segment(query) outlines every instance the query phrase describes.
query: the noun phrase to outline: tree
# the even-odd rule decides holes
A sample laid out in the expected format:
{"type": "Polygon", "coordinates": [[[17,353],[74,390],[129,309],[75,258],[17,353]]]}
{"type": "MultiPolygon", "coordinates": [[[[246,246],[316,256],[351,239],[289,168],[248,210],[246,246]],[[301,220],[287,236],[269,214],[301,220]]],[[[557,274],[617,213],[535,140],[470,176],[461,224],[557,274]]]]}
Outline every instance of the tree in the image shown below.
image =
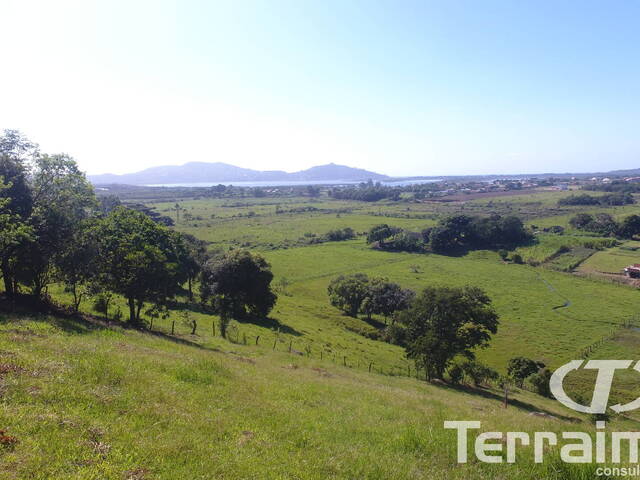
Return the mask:
{"type": "Polygon", "coordinates": [[[458,247],[458,243],[450,230],[443,226],[436,226],[429,230],[429,241],[432,251],[440,253],[446,253],[454,250],[458,247]]]}
{"type": "Polygon", "coordinates": [[[72,243],[83,223],[97,207],[97,202],[91,185],[72,158],[64,154],[58,155],[39,155],[35,160],[35,166],[31,181],[33,207],[28,222],[34,233],[34,240],[22,246],[18,253],[19,257],[19,269],[15,272],[19,281],[30,287],[34,296],[40,296],[53,277],[53,269],[57,259],[72,243]]]}
{"type": "Polygon", "coordinates": [[[470,378],[475,386],[477,387],[489,381],[496,380],[499,376],[498,372],[479,362],[474,360],[466,360],[461,364],[461,368],[464,373],[464,375],[470,378]]]}
{"type": "Polygon", "coordinates": [[[475,356],[474,349],[487,346],[492,334],[497,333],[498,323],[498,316],[492,307],[490,298],[480,288],[468,286],[463,288],[443,287],[427,287],[414,301],[411,307],[399,315],[399,321],[406,326],[407,334],[407,356],[415,361],[417,367],[425,369],[427,379],[434,378],[441,378],[452,359],[460,354],[472,360],[475,356]]]}
{"type": "Polygon", "coordinates": [[[618,236],[629,239],[633,238],[636,235],[640,234],[640,215],[633,214],[625,217],[620,226],[618,230],[618,236]]]}
{"type": "Polygon", "coordinates": [[[548,368],[542,368],[539,372],[533,375],[529,379],[529,381],[534,388],[536,392],[540,395],[547,397],[551,397],[550,384],[552,373],[548,368]]]}
{"type": "Polygon", "coordinates": [[[207,247],[207,242],[198,239],[192,235],[188,234],[173,232],[174,237],[173,239],[178,259],[178,264],[182,277],[186,278],[188,291],[189,301],[193,301],[193,285],[204,266],[209,259],[209,255],[207,247]]]}
{"type": "Polygon", "coordinates": [[[30,165],[38,155],[38,146],[32,143],[16,130],[5,130],[0,139],[0,177],[2,185],[0,189],[1,212],[0,237],[0,268],[3,277],[6,293],[10,296],[14,293],[17,283],[16,272],[19,267],[17,253],[23,245],[33,239],[33,232],[28,220],[32,212],[33,202],[31,190],[29,183],[30,165]]]}
{"type": "Polygon", "coordinates": [[[587,226],[591,224],[594,220],[593,216],[589,214],[583,213],[579,213],[573,217],[569,220],[569,224],[574,228],[582,230],[587,228],[587,226]]]}
{"type": "Polygon", "coordinates": [[[507,369],[507,374],[513,379],[517,386],[522,387],[525,379],[530,376],[538,372],[540,369],[545,367],[544,362],[535,361],[525,357],[520,356],[509,359],[507,369]]]}
{"type": "MultiPolygon", "coordinates": [[[[77,312],[84,296],[90,293],[90,283],[95,277],[97,265],[98,242],[96,238],[93,222],[89,220],[81,223],[56,256],[56,276],[58,280],[65,284],[67,291],[73,295],[73,308],[77,312]]],[[[104,310],[109,310],[107,304],[104,310]]]]}
{"type": "Polygon", "coordinates": [[[216,309],[223,319],[251,314],[257,316],[266,317],[275,305],[277,297],[270,287],[273,277],[270,266],[262,256],[252,253],[247,250],[233,250],[222,256],[214,258],[206,263],[202,272],[200,295],[203,303],[209,303],[216,309]]]}
{"type": "Polygon", "coordinates": [[[371,279],[368,289],[367,295],[362,304],[362,311],[370,317],[373,314],[383,315],[386,319],[398,311],[403,310],[409,307],[411,302],[415,297],[415,292],[409,289],[403,289],[400,285],[381,278],[371,279]]]}
{"type": "Polygon", "coordinates": [[[366,274],[359,273],[349,275],[342,275],[332,280],[328,287],[328,293],[331,304],[345,312],[348,316],[356,317],[361,308],[362,304],[369,292],[369,280],[366,274]]]}
{"type": "Polygon", "coordinates": [[[383,242],[384,240],[393,236],[400,232],[400,228],[392,227],[386,224],[380,224],[372,227],[368,233],[365,241],[369,244],[376,242],[383,242]]]}
{"type": "MultiPolygon", "coordinates": [[[[33,240],[33,230],[15,210],[11,208],[12,198],[6,195],[11,188],[11,184],[4,183],[3,177],[0,177],[0,270],[2,274],[5,285],[5,290],[8,295],[12,295],[15,289],[15,268],[17,268],[15,260],[15,255],[21,245],[33,240]]],[[[0,157],[0,167],[2,163],[2,159],[0,157]]]]}
{"type": "Polygon", "coordinates": [[[98,266],[96,280],[102,288],[124,296],[127,300],[129,311],[129,323],[139,322],[141,310],[145,302],[162,303],[176,294],[185,278],[181,276],[172,232],[165,227],[154,222],[144,214],[119,206],[107,216],[99,221],[96,230],[99,239],[97,261],[98,266]]]}

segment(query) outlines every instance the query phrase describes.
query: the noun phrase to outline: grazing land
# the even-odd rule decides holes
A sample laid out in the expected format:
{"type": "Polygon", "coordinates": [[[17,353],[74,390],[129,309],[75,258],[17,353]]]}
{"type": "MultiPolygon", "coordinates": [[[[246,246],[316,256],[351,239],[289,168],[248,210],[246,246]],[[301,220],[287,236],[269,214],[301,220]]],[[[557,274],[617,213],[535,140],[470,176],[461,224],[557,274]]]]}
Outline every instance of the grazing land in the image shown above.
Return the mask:
{"type": "MultiPolygon", "coordinates": [[[[20,441],[0,455],[0,464],[10,479],[41,473],[41,477],[103,478],[489,478],[498,473],[489,464],[455,465],[453,433],[441,429],[444,419],[480,419],[489,429],[510,430],[515,424],[527,431],[573,429],[593,431],[592,420],[528,390],[532,387],[510,388],[510,408],[504,410],[499,382],[488,382],[479,387],[425,381],[425,372],[407,357],[405,348],[380,336],[394,320],[374,314],[349,316],[329,303],[328,286],[336,277],[358,273],[387,280],[419,293],[427,287],[480,286],[490,298],[501,323],[486,348],[476,350],[477,360],[505,378],[509,360],[520,355],[542,362],[551,370],[575,358],[633,358],[640,338],[636,287],[613,280],[627,264],[638,261],[637,241],[581,230],[570,221],[577,213],[608,213],[619,222],[640,210],[635,204],[616,207],[565,205],[558,201],[573,193],[547,190],[443,202],[417,199],[409,193],[373,202],[330,198],[324,190],[311,195],[275,191],[233,198],[169,197],[166,189],[155,199],[147,188],[144,199],[123,198],[161,217],[175,230],[204,241],[210,255],[246,249],[262,256],[269,264],[278,301],[266,317],[233,317],[222,339],[223,318],[202,302],[191,300],[185,287],[176,293],[163,314],[142,308],[136,329],[124,321],[130,306],[121,294],[112,296],[106,320],[89,295],[80,301],[78,314],[53,313],[37,315],[21,310],[6,313],[0,323],[0,392],[3,396],[2,428],[20,441]],[[370,228],[383,223],[422,239],[455,214],[489,219],[514,215],[524,220],[529,237],[524,243],[503,248],[470,248],[442,254],[429,249],[399,251],[366,242],[370,228]],[[351,232],[340,238],[330,232],[351,232]]],[[[526,459],[499,472],[511,478],[592,478],[592,466],[572,467],[554,459],[540,466],[526,459]]],[[[615,379],[612,401],[628,402],[640,393],[632,372],[615,379]]],[[[73,304],[74,294],[66,284],[52,282],[45,293],[57,307],[73,304]]],[[[570,375],[568,391],[587,398],[594,380],[587,374],[570,375]]],[[[611,419],[612,428],[633,429],[640,418],[634,412],[611,419]]],[[[191,285],[197,299],[201,279],[191,285]]]]}
{"type": "MultiPolygon", "coordinates": [[[[352,478],[484,479],[491,478],[567,480],[593,478],[595,466],[565,464],[551,451],[543,464],[534,464],[532,446],[519,448],[517,464],[456,463],[455,431],[442,429],[444,420],[481,420],[483,430],[508,431],[516,424],[521,431],[594,431],[587,417],[565,410],[558,402],[524,391],[513,392],[508,409],[502,407],[501,392],[490,388],[455,387],[407,378],[373,374],[301,356],[230,343],[221,339],[202,347],[181,336],[176,338],[58,317],[15,314],[2,317],[0,325],[0,385],[2,393],[1,426],[17,443],[1,447],[0,456],[2,478],[150,479],[201,478],[297,478],[301,479],[352,478]]],[[[622,417],[609,421],[610,429],[629,430],[637,424],[622,417]]],[[[629,352],[638,347],[638,337],[611,346],[629,352]]]]}

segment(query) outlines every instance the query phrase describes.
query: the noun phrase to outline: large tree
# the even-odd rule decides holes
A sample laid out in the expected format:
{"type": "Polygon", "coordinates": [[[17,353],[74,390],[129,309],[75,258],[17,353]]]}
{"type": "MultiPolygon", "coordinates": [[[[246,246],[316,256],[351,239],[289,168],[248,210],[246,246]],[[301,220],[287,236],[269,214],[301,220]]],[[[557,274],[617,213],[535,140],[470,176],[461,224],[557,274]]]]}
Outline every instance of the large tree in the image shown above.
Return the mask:
{"type": "Polygon", "coordinates": [[[546,366],[543,362],[533,360],[522,356],[510,358],[508,363],[507,370],[508,375],[513,379],[517,386],[522,387],[525,379],[530,376],[538,372],[538,371],[546,366]]]}
{"type": "Polygon", "coordinates": [[[342,275],[332,280],[328,287],[328,293],[331,304],[342,310],[349,316],[356,317],[360,311],[361,307],[369,292],[369,279],[366,274],[360,273],[349,275],[342,275]]]}
{"type": "Polygon", "coordinates": [[[387,318],[396,312],[406,309],[410,306],[411,302],[415,297],[415,292],[409,289],[404,289],[398,284],[383,278],[373,278],[370,282],[368,289],[367,295],[362,304],[362,311],[370,317],[373,314],[381,315],[387,318]]]}
{"type": "Polygon", "coordinates": [[[97,273],[97,280],[104,290],[111,291],[126,297],[129,309],[129,322],[135,323],[140,321],[140,312],[145,302],[162,303],[176,294],[186,278],[182,276],[175,244],[175,237],[169,229],[152,221],[149,217],[139,212],[122,207],[118,207],[100,221],[97,227],[98,248],[97,273]]]}
{"type": "Polygon", "coordinates": [[[187,285],[189,300],[193,300],[193,284],[210,257],[207,246],[207,242],[199,239],[189,234],[181,234],[180,251],[179,249],[180,265],[182,270],[187,279],[187,285]]]}
{"type": "Polygon", "coordinates": [[[30,170],[33,162],[38,155],[38,147],[15,130],[6,130],[0,137],[0,179],[1,185],[0,192],[2,223],[0,231],[0,269],[3,277],[6,294],[12,295],[17,285],[16,274],[20,263],[17,258],[17,254],[22,246],[33,238],[29,218],[32,212],[33,204],[32,194],[29,182],[30,170]]]}
{"type": "Polygon", "coordinates": [[[233,250],[223,255],[213,258],[206,263],[201,274],[201,298],[204,303],[208,303],[214,307],[221,316],[223,322],[234,316],[243,316],[249,313],[256,316],[266,317],[274,306],[277,298],[271,287],[273,276],[268,263],[263,257],[245,250],[233,250]]]}
{"type": "Polygon", "coordinates": [[[58,155],[41,155],[36,158],[31,183],[33,206],[28,222],[34,233],[34,241],[24,245],[19,253],[20,261],[18,276],[20,282],[30,287],[34,295],[39,296],[53,277],[55,264],[59,256],[64,254],[65,249],[72,247],[74,241],[83,225],[83,221],[91,216],[97,207],[97,203],[92,187],[73,159],[65,154],[58,155]]]}
{"type": "Polygon", "coordinates": [[[401,313],[399,320],[405,325],[407,333],[407,356],[415,361],[417,367],[425,369],[427,378],[442,378],[447,367],[458,354],[470,359],[474,359],[474,349],[486,346],[498,327],[498,316],[492,307],[490,298],[480,288],[467,286],[462,288],[442,287],[428,287],[414,300],[410,308],[401,313]]]}

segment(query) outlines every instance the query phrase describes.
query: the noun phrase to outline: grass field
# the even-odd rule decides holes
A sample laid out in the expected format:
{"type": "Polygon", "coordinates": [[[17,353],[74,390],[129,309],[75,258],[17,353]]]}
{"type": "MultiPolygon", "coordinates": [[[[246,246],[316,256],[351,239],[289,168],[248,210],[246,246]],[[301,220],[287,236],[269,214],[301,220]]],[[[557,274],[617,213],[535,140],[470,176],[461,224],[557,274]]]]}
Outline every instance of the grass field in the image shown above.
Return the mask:
{"type": "Polygon", "coordinates": [[[587,272],[599,272],[620,274],[625,266],[635,263],[640,263],[640,242],[626,242],[618,247],[596,253],[581,265],[580,271],[587,272]]]}
{"type": "MultiPolygon", "coordinates": [[[[532,446],[520,448],[516,464],[456,463],[455,432],[443,429],[444,420],[481,420],[483,431],[542,431],[594,431],[590,421],[563,408],[559,403],[525,392],[513,393],[510,408],[503,409],[500,392],[432,385],[413,379],[382,376],[284,354],[220,341],[214,346],[204,348],[146,333],[104,328],[52,317],[26,317],[14,315],[0,319],[1,401],[0,426],[18,442],[0,449],[0,470],[2,479],[174,479],[179,478],[256,479],[484,479],[488,478],[573,480],[593,478],[595,466],[563,464],[551,450],[544,464],[533,464],[532,446]],[[546,413],[547,417],[533,416],[532,412],[546,413]]],[[[610,422],[610,429],[633,429],[633,423],[621,417],[610,422]]]]}
{"type": "MultiPolygon", "coordinates": [[[[329,304],[326,288],[333,277],[356,272],[385,277],[417,291],[429,285],[478,285],[488,292],[500,317],[500,326],[489,347],[478,352],[480,360],[504,374],[509,358],[521,355],[541,360],[552,368],[583,355],[586,347],[597,344],[591,358],[633,358],[640,333],[622,326],[637,316],[638,292],[633,288],[565,273],[579,264],[579,271],[609,271],[633,262],[637,242],[611,247],[614,241],[568,231],[563,235],[539,233],[534,243],[514,250],[536,266],[502,261],[496,251],[477,251],[458,256],[388,252],[370,249],[362,237],[347,241],[306,245],[300,240],[348,226],[361,233],[380,222],[418,231],[450,213],[526,212],[530,223],[557,225],[566,214],[547,216],[563,193],[546,193],[452,204],[335,202],[327,199],[288,198],[276,205],[273,199],[197,200],[181,202],[181,219],[176,228],[211,242],[211,250],[245,246],[262,254],[271,263],[277,285],[287,279],[270,317],[256,323],[233,321],[228,342],[212,330],[218,319],[182,297],[167,319],[155,320],[151,335],[116,329],[92,328],[68,320],[7,318],[0,327],[0,364],[15,363],[21,368],[0,376],[4,386],[2,425],[23,441],[13,450],[0,453],[0,470],[12,478],[432,478],[592,478],[592,470],[568,471],[559,463],[536,466],[525,462],[504,469],[476,463],[463,468],[453,465],[453,433],[441,430],[442,419],[479,418],[493,428],[559,429],[564,424],[528,416],[532,409],[565,416],[558,403],[524,392],[517,394],[522,409],[499,410],[499,392],[472,393],[419,382],[401,347],[368,338],[378,323],[346,316],[329,304]],[[183,320],[185,311],[198,322],[195,336],[183,320]]],[[[633,377],[625,374],[615,386],[614,397],[626,398],[640,391],[633,377]]],[[[571,379],[573,390],[586,393],[593,380],[580,374],[571,379]]],[[[67,303],[70,295],[54,284],[48,291],[58,302],[67,303]]],[[[154,204],[161,213],[175,216],[174,203],[154,204]]],[[[110,312],[126,311],[123,300],[116,298],[110,312]]],[[[630,429],[631,419],[615,419],[630,429]]],[[[90,312],[90,302],[85,301],[81,310],[90,312]]],[[[585,421],[578,428],[591,428],[585,421]]]]}

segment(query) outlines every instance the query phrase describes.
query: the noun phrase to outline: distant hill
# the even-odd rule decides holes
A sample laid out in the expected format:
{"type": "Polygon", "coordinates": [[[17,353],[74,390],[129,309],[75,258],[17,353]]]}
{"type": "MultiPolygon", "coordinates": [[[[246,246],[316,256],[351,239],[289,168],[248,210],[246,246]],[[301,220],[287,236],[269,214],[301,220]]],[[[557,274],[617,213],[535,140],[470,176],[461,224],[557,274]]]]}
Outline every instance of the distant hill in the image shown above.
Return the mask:
{"type": "Polygon", "coordinates": [[[331,163],[326,165],[313,167],[306,170],[290,173],[282,171],[262,171],[243,168],[220,162],[211,163],[203,162],[190,162],[180,166],[162,166],[149,168],[138,172],[120,175],[108,174],[89,176],[90,181],[95,184],[118,184],[141,185],[192,183],[208,182],[215,183],[238,182],[293,181],[351,181],[384,180],[389,178],[388,176],[365,170],[331,163]]]}

